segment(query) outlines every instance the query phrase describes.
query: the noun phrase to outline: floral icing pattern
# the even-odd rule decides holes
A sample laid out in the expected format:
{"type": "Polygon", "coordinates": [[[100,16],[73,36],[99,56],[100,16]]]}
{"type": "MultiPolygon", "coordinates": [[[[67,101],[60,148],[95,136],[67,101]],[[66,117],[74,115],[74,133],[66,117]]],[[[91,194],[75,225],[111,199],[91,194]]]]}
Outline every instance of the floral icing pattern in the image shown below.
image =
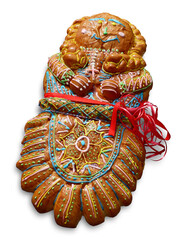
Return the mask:
{"type": "MultiPolygon", "coordinates": [[[[88,166],[94,164],[94,167],[99,169],[99,165],[101,164],[101,159],[103,158],[103,154],[107,154],[105,153],[112,150],[112,145],[102,138],[103,132],[100,132],[96,131],[96,126],[94,122],[92,121],[84,125],[77,121],[72,131],[63,137],[58,137],[63,141],[64,149],[65,147],[63,158],[63,162],[66,162],[67,158],[68,160],[70,155],[71,156],[70,160],[66,165],[65,163],[64,168],[68,167],[69,163],[75,164],[78,173],[83,167],[83,173],[87,167],[88,173],[91,174],[91,172],[88,166]]],[[[109,126],[106,123],[107,127],[109,126]]]]}

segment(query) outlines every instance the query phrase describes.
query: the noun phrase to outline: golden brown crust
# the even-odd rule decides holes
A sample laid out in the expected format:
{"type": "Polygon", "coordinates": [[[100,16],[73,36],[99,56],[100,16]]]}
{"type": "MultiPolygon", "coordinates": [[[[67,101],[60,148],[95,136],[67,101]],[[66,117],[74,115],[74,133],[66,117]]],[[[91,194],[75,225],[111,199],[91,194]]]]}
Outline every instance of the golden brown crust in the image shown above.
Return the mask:
{"type": "MultiPolygon", "coordinates": [[[[109,95],[106,95],[101,92],[101,86],[104,85],[104,81],[109,82],[115,81],[118,85],[118,88],[120,88],[120,94],[142,92],[147,92],[146,89],[151,90],[152,86],[152,78],[150,74],[146,69],[142,69],[135,71],[128,72],[112,76],[108,75],[108,79],[104,77],[108,74],[100,71],[100,66],[97,64],[101,61],[95,61],[95,66],[99,66],[95,71],[94,79],[91,74],[92,69],[88,66],[83,72],[84,75],[80,76],[79,74],[79,70],[75,70],[72,72],[67,66],[61,65],[61,67],[57,67],[58,65],[60,66],[58,57],[57,56],[52,58],[54,62],[53,64],[49,59],[50,64],[50,68],[46,72],[44,77],[43,86],[45,92],[54,92],[63,93],[61,90],[61,86],[64,86],[65,92],[69,94],[70,88],[74,92],[75,95],[84,96],[89,93],[92,92],[96,100],[110,101],[111,102],[120,96],[116,94],[114,98],[108,96],[112,96],[112,92],[109,93],[109,95]],[[73,84],[73,82],[76,78],[80,78],[88,80],[92,82],[94,86],[92,89],[92,86],[86,89],[85,94],[82,95],[80,91],[76,91],[72,86],[68,87],[71,80],[73,84]]],[[[98,52],[99,58],[97,59],[103,58],[102,52],[98,52]]],[[[148,95],[144,95],[146,100],[148,100],[148,95]]],[[[115,61],[117,61],[117,58],[114,54],[115,61]]]]}
{"type": "Polygon", "coordinates": [[[58,93],[83,97],[107,103],[112,103],[113,105],[76,103],[72,101],[54,97],[44,98],[39,102],[43,112],[26,123],[25,128],[25,135],[22,142],[23,146],[21,157],[16,166],[22,171],[21,186],[24,191],[33,192],[32,202],[36,210],[41,213],[53,210],[56,223],[61,226],[75,228],[83,215],[87,222],[93,226],[104,222],[105,216],[114,217],[119,213],[121,206],[128,206],[132,200],[132,193],[136,188],[137,180],[141,178],[145,162],[145,149],[142,143],[129,128],[131,124],[125,115],[121,115],[121,123],[118,118],[116,125],[116,132],[114,137],[108,134],[113,114],[114,104],[122,100],[128,108],[139,106],[142,100],[147,101],[152,85],[152,79],[148,71],[144,69],[146,64],[143,58],[146,47],[146,43],[144,38],[136,27],[126,20],[107,13],[102,13],[88,17],[84,17],[73,22],[72,26],[67,31],[67,35],[64,42],[60,48],[60,53],[53,55],[49,60],[43,83],[44,93],[58,93]]]}
{"type": "Polygon", "coordinates": [[[86,185],[82,190],[82,202],[86,203],[87,207],[84,207],[83,210],[83,214],[86,220],[89,224],[94,226],[95,225],[102,224],[100,223],[104,222],[105,216],[104,210],[102,208],[97,197],[96,193],[92,184],[88,184],[90,185],[86,185]]]}
{"type": "MultiPolygon", "coordinates": [[[[146,49],[146,42],[144,38],[136,27],[128,21],[108,13],[101,13],[88,17],[84,17],[75,21],[67,31],[67,35],[64,42],[60,48],[60,53],[53,56],[49,59],[49,70],[58,82],[64,85],[69,85],[70,81],[74,82],[73,76],[77,75],[81,75],[91,80],[94,85],[96,85],[93,90],[93,95],[100,96],[100,92],[98,86],[102,80],[112,81],[111,77],[126,75],[131,72],[137,73],[143,70],[146,64],[143,58],[143,55],[146,49]],[[108,75],[108,79],[104,77],[108,75]],[[98,93],[94,91],[98,89],[98,93]]],[[[141,80],[139,80],[139,85],[136,90],[136,84],[131,84],[131,88],[127,92],[141,91],[146,90],[140,85],[141,80]]],[[[113,92],[109,92],[111,93],[102,95],[101,98],[111,102],[119,96],[116,93],[116,98],[111,97],[113,92]]],[[[70,84],[70,89],[76,94],[80,96],[86,96],[87,93],[82,95],[82,92],[74,88],[74,84],[70,84]]]]}
{"type": "MultiPolygon", "coordinates": [[[[146,49],[146,43],[144,38],[136,27],[126,20],[120,18],[116,16],[106,13],[102,13],[89,17],[85,17],[74,22],[67,32],[67,36],[64,42],[60,48],[61,52],[67,51],[72,48],[73,55],[71,53],[72,61],[73,63],[75,58],[74,54],[80,54],[77,50],[81,47],[90,48],[99,48],[111,51],[113,49],[117,50],[123,61],[121,61],[121,64],[118,68],[118,62],[114,69],[110,66],[112,62],[109,56],[104,65],[105,72],[114,73],[123,72],[141,68],[145,66],[146,64],[142,57],[146,49]],[[76,51],[73,50],[76,49],[76,51]]],[[[67,65],[70,66],[70,57],[68,57],[68,61],[67,65]]]]}
{"type": "MultiPolygon", "coordinates": [[[[141,176],[143,171],[145,154],[144,148],[140,141],[129,130],[123,130],[121,139],[119,134],[120,142],[120,149],[110,168],[101,176],[96,178],[91,181],[87,181],[88,177],[98,175],[100,167],[104,171],[107,162],[109,163],[116,144],[118,140],[108,137],[108,132],[109,128],[105,122],[88,120],[84,124],[84,120],[76,117],[57,114],[55,118],[55,126],[53,122],[54,116],[48,113],[42,113],[26,123],[25,130],[25,136],[23,140],[24,145],[21,159],[17,162],[17,167],[23,171],[22,180],[22,188],[26,191],[34,192],[32,202],[37,211],[41,213],[47,212],[54,209],[54,214],[57,224],[67,227],[76,227],[83,214],[88,223],[92,225],[96,225],[102,223],[107,215],[112,217],[118,214],[122,205],[126,206],[130,204],[132,200],[132,196],[131,192],[135,190],[136,186],[136,182],[141,176]],[[69,159],[71,153],[66,149],[70,149],[74,151],[83,151],[87,148],[86,144],[92,144],[98,147],[93,149],[102,154],[93,161],[88,160],[87,152],[83,152],[82,158],[78,161],[78,155],[74,155],[74,165],[69,159]],[[56,160],[52,160],[51,155],[53,152],[51,148],[54,143],[50,129],[55,127],[55,156],[56,160]],[[68,175],[61,177],[58,168],[65,172],[68,175]],[[87,157],[86,164],[82,165],[82,160],[87,157]],[[77,181],[79,174],[81,177],[81,182],[77,181]],[[73,145],[70,145],[73,138],[75,136],[73,145]],[[66,151],[62,150],[64,145],[66,151]],[[72,181],[72,174],[75,182],[72,181]],[[84,142],[82,142],[83,138],[84,135],[84,142]]],[[[93,159],[94,155],[90,151],[91,159],[93,159]]]]}
{"type": "Polygon", "coordinates": [[[81,184],[77,185],[71,184],[66,184],[61,190],[57,197],[54,208],[54,214],[57,225],[58,223],[61,227],[62,226],[73,228],[76,227],[81,218],[82,214],[81,210],[80,212],[81,201],[80,196],[81,184]]]}
{"type": "MultiPolygon", "coordinates": [[[[45,179],[47,178],[47,181],[44,181],[43,184],[39,185],[35,191],[32,197],[32,203],[38,212],[43,213],[53,210],[54,206],[54,202],[60,190],[61,185],[64,184],[64,181],[54,172],[48,176],[46,176],[46,174],[44,171],[42,174],[45,175],[45,179]]],[[[41,173],[39,173],[38,174],[39,179],[41,174],[41,173]]]]}
{"type": "Polygon", "coordinates": [[[89,93],[93,86],[93,84],[91,80],[85,77],[80,75],[76,75],[70,82],[70,86],[69,86],[72,91],[79,96],[83,97],[87,95],[89,93]]]}
{"type": "Polygon", "coordinates": [[[116,16],[108,14],[109,13],[103,13],[101,14],[93,15],[85,20],[79,25],[75,39],[75,40],[79,46],[90,47],[95,48],[110,49],[114,48],[119,50],[121,52],[127,52],[131,46],[133,42],[134,38],[132,30],[129,24],[125,21],[116,16]],[[125,35],[124,37],[117,34],[121,31],[125,35]],[[99,35],[97,35],[93,36],[96,31],[97,30],[99,31],[99,35]],[[111,40],[116,37],[117,35],[118,40],[114,41],[111,40]],[[85,28],[86,32],[82,32],[85,28]],[[118,22],[117,24],[115,23],[118,22]],[[97,40],[99,41],[94,41],[97,40]]]}
{"type": "Polygon", "coordinates": [[[100,89],[101,89],[101,92],[104,98],[105,97],[107,99],[113,100],[120,97],[120,90],[118,82],[114,80],[105,80],[103,81],[102,81],[100,89]]]}
{"type": "Polygon", "coordinates": [[[87,54],[86,56],[85,52],[80,49],[77,45],[73,44],[71,45],[70,45],[66,48],[64,48],[61,50],[62,54],[62,58],[65,64],[70,68],[74,70],[74,69],[83,68],[85,67],[88,61],[87,54]]]}

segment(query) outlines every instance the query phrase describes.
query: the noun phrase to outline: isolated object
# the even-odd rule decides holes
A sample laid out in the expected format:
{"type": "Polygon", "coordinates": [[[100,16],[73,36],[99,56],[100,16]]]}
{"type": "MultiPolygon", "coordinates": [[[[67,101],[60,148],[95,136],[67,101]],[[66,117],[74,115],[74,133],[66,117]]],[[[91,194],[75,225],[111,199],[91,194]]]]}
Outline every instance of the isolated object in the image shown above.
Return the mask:
{"type": "Polygon", "coordinates": [[[106,13],[96,15],[76,20],[68,30],[64,43],[60,46],[60,52],[49,58],[48,65],[44,78],[44,88],[45,96],[39,103],[42,110],[40,114],[26,123],[21,158],[17,163],[17,167],[23,171],[21,183],[22,189],[29,192],[33,192],[32,202],[37,211],[42,213],[53,210],[57,224],[67,227],[76,227],[83,214],[88,224],[95,225],[102,223],[106,216],[113,217],[120,211],[120,206],[128,206],[132,200],[132,193],[136,188],[136,182],[142,175],[145,158],[156,157],[162,158],[166,151],[166,141],[171,137],[163,124],[157,120],[157,107],[148,102],[149,92],[152,87],[152,79],[148,71],[144,68],[146,64],[142,56],[146,49],[146,43],[144,38],[136,27],[127,21],[106,13]],[[166,130],[167,136],[163,137],[162,131],[166,130]]]}

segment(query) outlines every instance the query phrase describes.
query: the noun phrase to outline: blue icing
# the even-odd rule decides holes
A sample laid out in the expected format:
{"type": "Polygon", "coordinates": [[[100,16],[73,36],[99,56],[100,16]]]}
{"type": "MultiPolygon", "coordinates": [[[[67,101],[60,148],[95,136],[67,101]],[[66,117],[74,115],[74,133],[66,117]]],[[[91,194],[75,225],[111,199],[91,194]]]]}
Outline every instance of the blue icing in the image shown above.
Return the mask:
{"type": "Polygon", "coordinates": [[[64,94],[68,94],[68,92],[65,86],[62,85],[61,88],[61,93],[64,94]]]}
{"type": "MultiPolygon", "coordinates": [[[[72,183],[86,183],[91,182],[107,173],[111,168],[120,151],[120,146],[123,138],[123,134],[125,130],[124,126],[119,125],[117,131],[115,139],[116,139],[114,146],[114,150],[108,160],[104,167],[97,172],[93,174],[91,172],[88,166],[86,165],[85,167],[88,171],[90,175],[89,176],[79,175],[72,175],[66,172],[65,170],[70,164],[74,165],[75,164],[72,159],[62,167],[59,166],[56,160],[55,151],[56,151],[55,142],[55,123],[56,115],[52,113],[52,116],[49,127],[49,131],[48,146],[50,158],[52,164],[54,169],[59,176],[66,181],[72,183]]],[[[104,156],[106,151],[107,153],[109,150],[105,151],[104,152],[104,156]]]]}
{"type": "Polygon", "coordinates": [[[132,108],[136,108],[140,106],[141,101],[143,101],[143,92],[142,92],[138,94],[135,94],[133,98],[126,104],[126,106],[132,108]]]}
{"type": "Polygon", "coordinates": [[[70,128],[65,124],[60,121],[58,121],[58,123],[64,126],[65,126],[65,128],[69,130],[70,128]]]}
{"type": "Polygon", "coordinates": [[[91,36],[91,38],[95,38],[96,40],[100,40],[105,43],[108,42],[116,40],[119,42],[120,42],[117,36],[117,34],[114,38],[110,39],[104,40],[99,37],[97,37],[95,33],[91,36]]]}
{"type": "Polygon", "coordinates": [[[97,20],[105,21],[105,18],[91,18],[93,19],[89,19],[89,21],[99,21],[97,20]]]}
{"type": "Polygon", "coordinates": [[[81,142],[82,147],[83,146],[85,146],[85,141],[83,139],[81,142]]]}
{"type": "Polygon", "coordinates": [[[50,77],[49,72],[48,70],[46,73],[47,87],[46,92],[47,94],[49,89],[50,91],[48,92],[54,92],[54,85],[56,88],[58,93],[60,93],[60,91],[58,87],[57,83],[55,79],[52,75],[50,77]]]}
{"type": "Polygon", "coordinates": [[[125,27],[126,27],[126,26],[117,20],[115,19],[110,19],[107,21],[112,21],[121,25],[125,27]]]}

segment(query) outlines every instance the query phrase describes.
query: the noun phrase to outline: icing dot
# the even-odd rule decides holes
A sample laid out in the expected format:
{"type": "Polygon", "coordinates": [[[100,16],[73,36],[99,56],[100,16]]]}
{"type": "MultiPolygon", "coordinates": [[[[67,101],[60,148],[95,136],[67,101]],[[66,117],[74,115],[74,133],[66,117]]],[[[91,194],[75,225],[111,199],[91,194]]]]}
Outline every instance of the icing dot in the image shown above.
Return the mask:
{"type": "Polygon", "coordinates": [[[122,32],[119,32],[119,34],[122,38],[123,37],[126,35],[122,32]]]}
{"type": "Polygon", "coordinates": [[[81,32],[83,33],[83,34],[87,32],[87,31],[84,27],[81,32]]]}
{"type": "Polygon", "coordinates": [[[81,142],[82,147],[83,146],[85,146],[85,141],[83,139],[81,142]]]}

